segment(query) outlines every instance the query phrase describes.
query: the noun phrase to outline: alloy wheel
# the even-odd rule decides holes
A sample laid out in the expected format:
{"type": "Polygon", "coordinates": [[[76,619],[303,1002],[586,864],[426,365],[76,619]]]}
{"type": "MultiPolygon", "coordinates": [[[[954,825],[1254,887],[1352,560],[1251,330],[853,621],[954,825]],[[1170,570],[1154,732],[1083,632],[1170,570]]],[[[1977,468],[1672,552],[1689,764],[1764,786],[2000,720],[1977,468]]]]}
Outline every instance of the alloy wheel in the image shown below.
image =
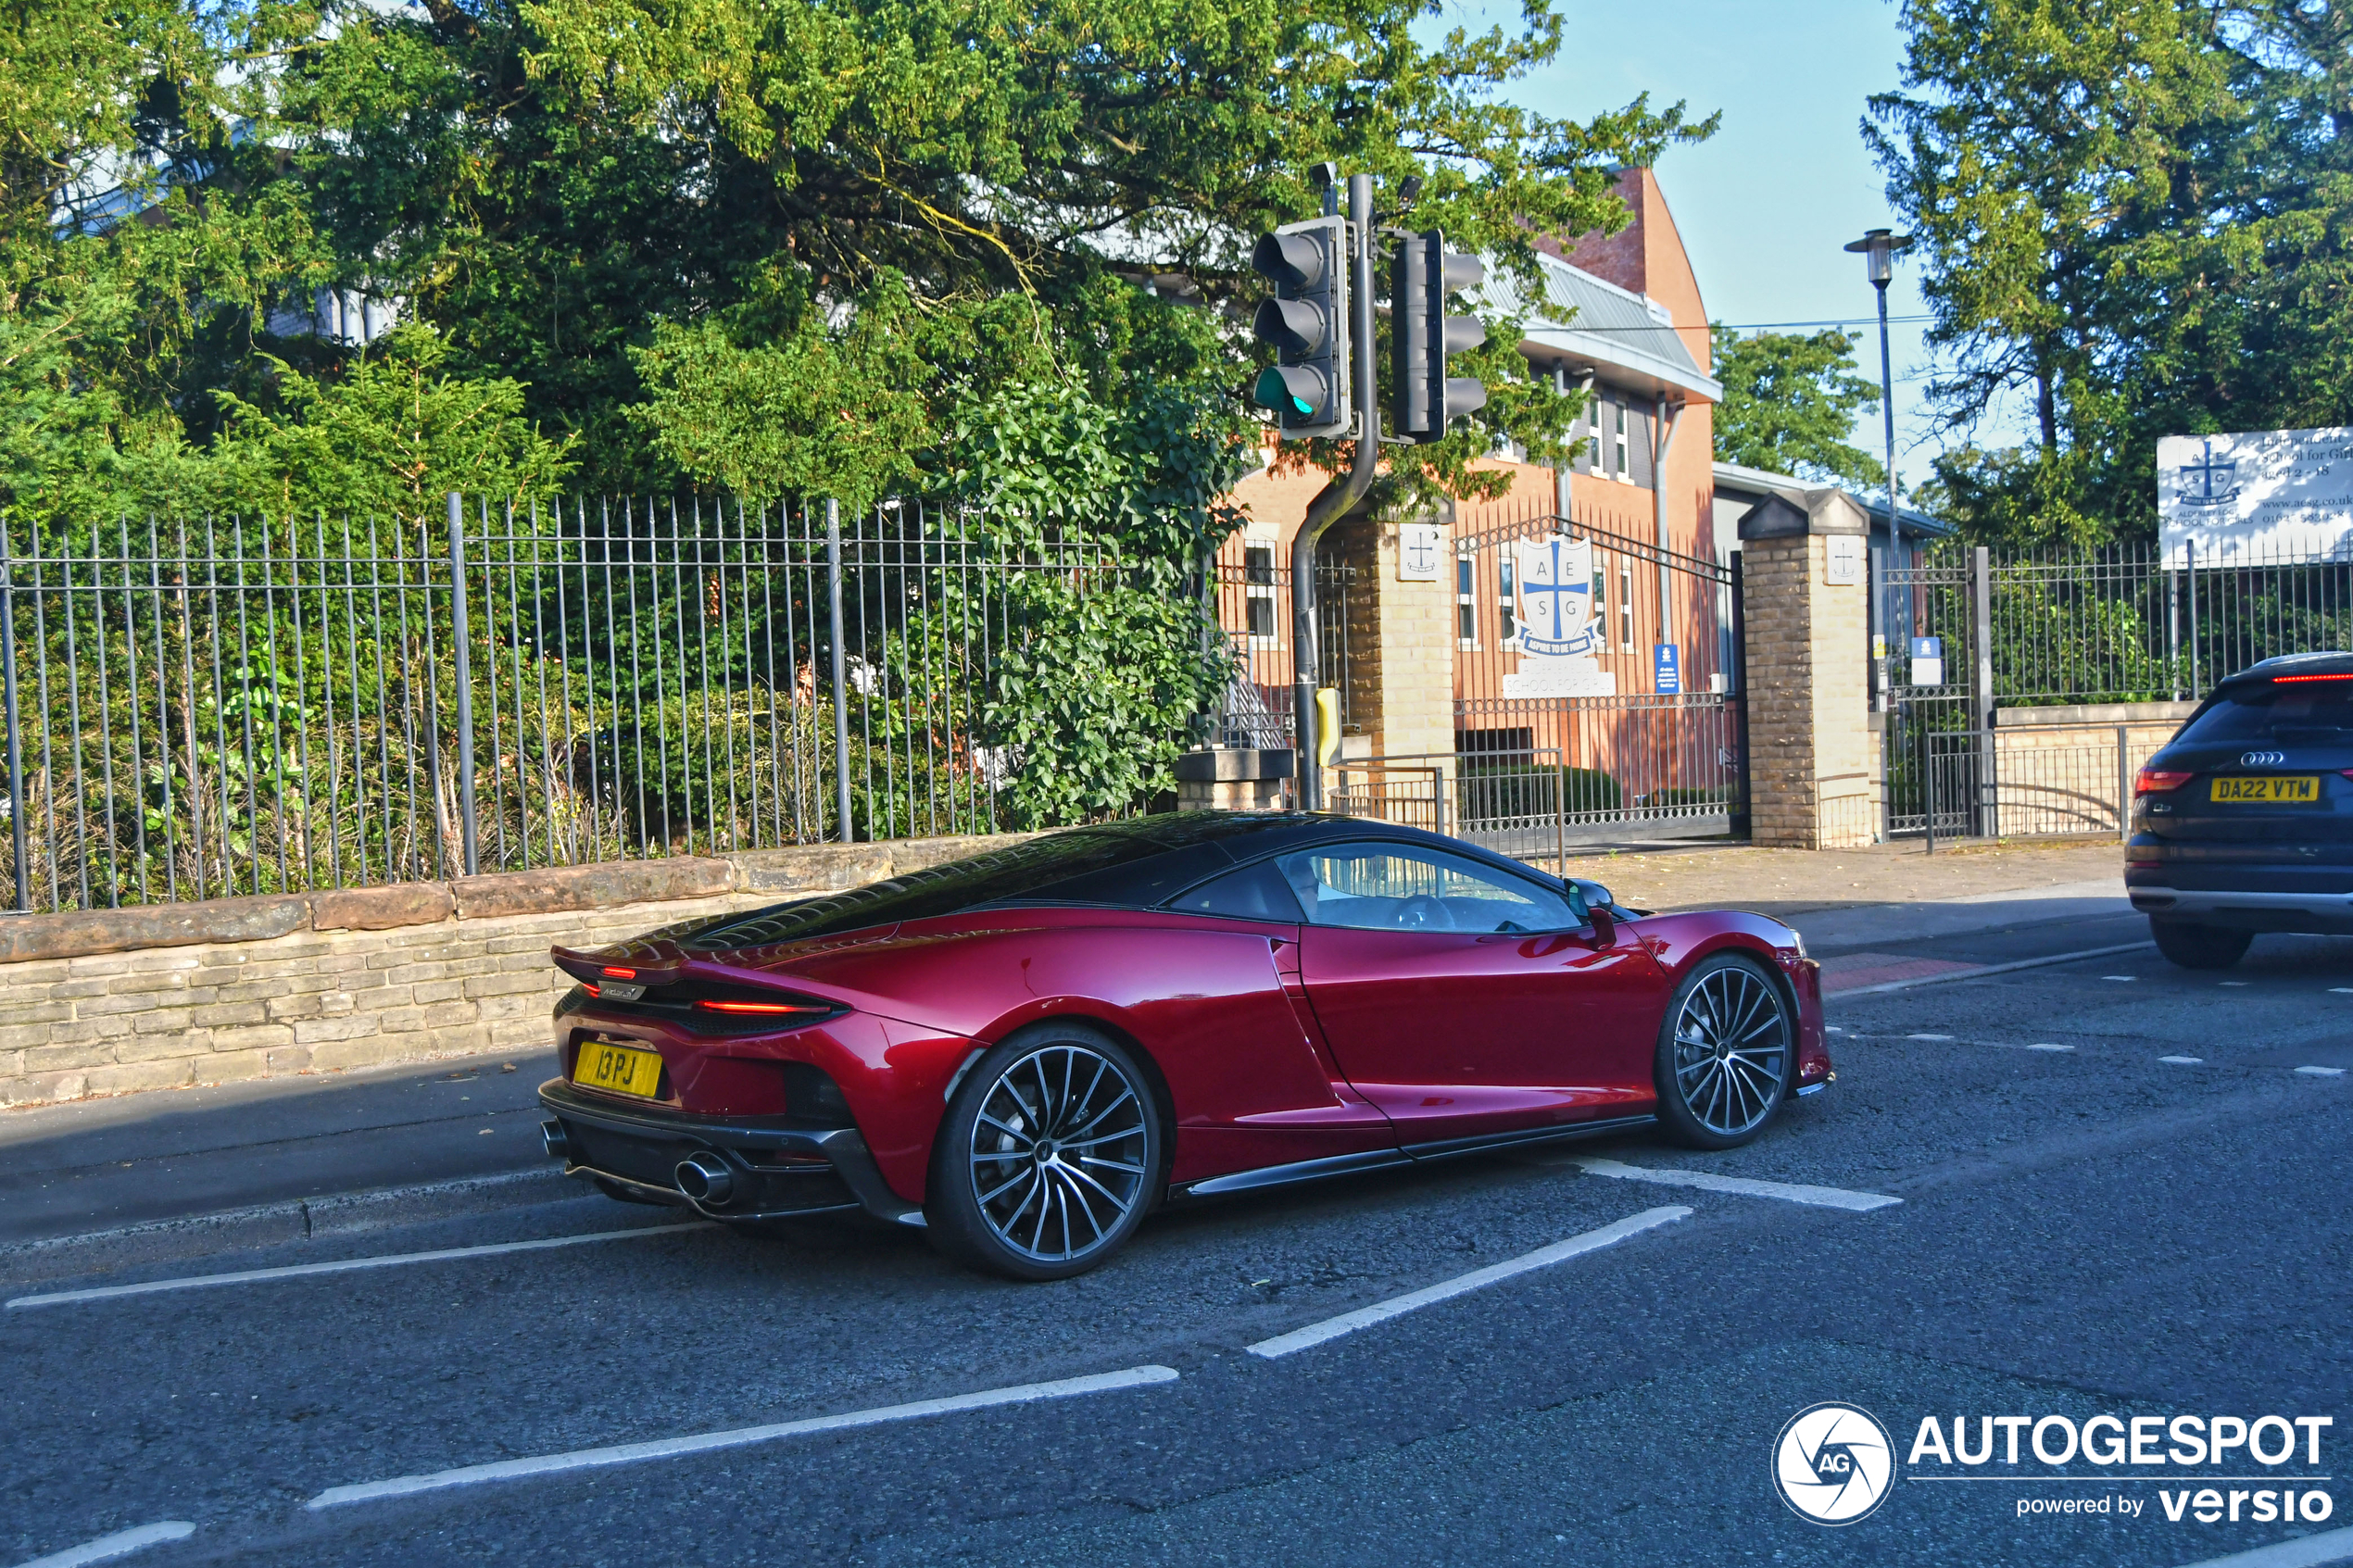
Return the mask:
{"type": "Polygon", "coordinates": [[[1058,1041],[1016,1059],[990,1085],[974,1118],[970,1162],[973,1191],[981,1217],[1000,1243],[1023,1257],[1043,1262],[1064,1262],[1084,1257],[1107,1241],[1146,1199],[1149,1142],[1143,1100],[1119,1063],[1083,1045],[1058,1041]]]}
{"type": "Polygon", "coordinates": [[[1730,1137],[1750,1132],[1770,1113],[1786,1073],[1790,1026],[1780,999],[1766,978],[1737,963],[1708,971],[1685,995],[1674,1029],[1675,1070],[1679,1088],[1692,1117],[1709,1133],[1730,1137]]]}

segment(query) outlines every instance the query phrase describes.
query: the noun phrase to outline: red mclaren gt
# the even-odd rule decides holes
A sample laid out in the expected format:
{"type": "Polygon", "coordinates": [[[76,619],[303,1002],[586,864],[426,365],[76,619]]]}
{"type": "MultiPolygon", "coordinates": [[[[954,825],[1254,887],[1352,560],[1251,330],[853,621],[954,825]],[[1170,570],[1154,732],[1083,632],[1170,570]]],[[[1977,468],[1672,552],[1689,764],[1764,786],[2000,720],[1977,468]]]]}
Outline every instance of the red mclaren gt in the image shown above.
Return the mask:
{"type": "Polygon", "coordinates": [[[919,1227],[954,1260],[1026,1280],[1064,1277],[1102,1262],[1159,1203],[1651,1124],[1700,1148],[1725,1148],[1757,1136],[1787,1100],[1829,1084],[1817,968],[1789,927],[1746,912],[1652,915],[1614,905],[1607,892],[1426,831],[1325,815],[1199,812],[1069,830],[859,889],[677,925],[612,947],[552,954],[578,982],[554,1013],[563,1075],[540,1088],[548,1153],[614,1198],[678,1205],[745,1228],[849,1208],[919,1227]]]}

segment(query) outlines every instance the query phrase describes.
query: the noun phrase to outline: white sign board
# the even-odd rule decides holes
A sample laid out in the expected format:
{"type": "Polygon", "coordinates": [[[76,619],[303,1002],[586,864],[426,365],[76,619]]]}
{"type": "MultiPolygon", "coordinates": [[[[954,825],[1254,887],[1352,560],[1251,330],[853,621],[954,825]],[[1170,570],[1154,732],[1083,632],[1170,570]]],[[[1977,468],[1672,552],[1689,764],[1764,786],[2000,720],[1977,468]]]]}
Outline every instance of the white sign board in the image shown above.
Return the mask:
{"type": "Polygon", "coordinates": [[[1556,536],[1517,542],[1516,549],[1516,619],[1521,657],[1519,671],[1503,676],[1500,695],[1505,698],[1570,697],[1617,695],[1615,675],[1599,668],[1595,658],[1604,638],[1593,619],[1593,551],[1590,542],[1556,536]]]}
{"type": "Polygon", "coordinates": [[[2169,565],[2183,565],[2192,544],[2199,565],[2241,557],[2288,563],[2353,557],[2353,428],[2331,428],[2161,438],[2158,445],[2158,490],[2162,547],[2169,565]]]}
{"type": "Polygon", "coordinates": [[[1864,541],[1860,535],[1829,535],[1825,541],[1825,585],[1860,585],[1863,580],[1864,541]]]}
{"type": "Polygon", "coordinates": [[[1441,529],[1436,523],[1408,523],[1401,525],[1397,575],[1400,582],[1436,582],[1439,577],[1441,541],[1441,529]]]}

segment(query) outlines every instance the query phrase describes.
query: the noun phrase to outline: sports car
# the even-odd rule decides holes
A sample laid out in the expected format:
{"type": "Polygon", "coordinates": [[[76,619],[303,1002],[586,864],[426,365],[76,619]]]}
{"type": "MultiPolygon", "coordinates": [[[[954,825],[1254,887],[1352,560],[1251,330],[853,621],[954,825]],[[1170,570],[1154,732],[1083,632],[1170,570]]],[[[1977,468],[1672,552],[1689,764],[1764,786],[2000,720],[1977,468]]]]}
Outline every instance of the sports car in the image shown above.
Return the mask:
{"type": "Polygon", "coordinates": [[[748,1230],[843,1209],[920,1228],[951,1260],[1024,1280],[1062,1278],[1101,1264],[1161,1204],[1655,1124],[1688,1145],[1721,1149],[1755,1138],[1794,1096],[1829,1085],[1818,969],[1794,930],[1748,912],[1653,914],[1618,906],[1598,883],[1560,879],[1469,844],[1404,826],[1319,813],[1190,812],[1066,830],[858,889],[674,925],[612,947],[552,951],[577,984],[554,1010],[562,1075],[540,1087],[547,1152],[616,1198],[678,1205],[748,1230]]]}

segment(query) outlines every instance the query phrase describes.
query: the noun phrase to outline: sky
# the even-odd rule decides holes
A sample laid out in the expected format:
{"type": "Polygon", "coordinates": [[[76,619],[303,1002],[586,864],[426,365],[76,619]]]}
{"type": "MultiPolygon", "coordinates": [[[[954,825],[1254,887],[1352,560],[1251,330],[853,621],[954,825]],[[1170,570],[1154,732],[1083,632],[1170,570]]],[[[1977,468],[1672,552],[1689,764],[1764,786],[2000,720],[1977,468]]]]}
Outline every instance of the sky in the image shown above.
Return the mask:
{"type": "MultiPolygon", "coordinates": [[[[1897,88],[1902,46],[1894,0],[1555,0],[1567,23],[1561,55],[1509,89],[1506,96],[1548,115],[1582,119],[1648,93],[1655,107],[1685,100],[1694,119],[1721,109],[1724,122],[1713,140],[1664,153],[1655,169],[1690,255],[1711,318],[1734,325],[1853,320],[1863,373],[1878,378],[1876,305],[1862,260],[1840,248],[1872,227],[1898,227],[1858,129],[1869,94],[1897,88]]],[[[1925,479],[1938,445],[1919,401],[1929,365],[1920,321],[1898,321],[1892,332],[1899,471],[1908,488],[1925,479]]],[[[1518,6],[1448,4],[1442,24],[1515,26],[1518,6]]],[[[1888,299],[1891,318],[1923,315],[1914,276],[1899,256],[1888,299]]],[[[1877,455],[1883,445],[1878,414],[1857,428],[1856,443],[1877,455]]],[[[1980,440],[2004,440],[2001,430],[1986,428],[1980,440]]]]}

